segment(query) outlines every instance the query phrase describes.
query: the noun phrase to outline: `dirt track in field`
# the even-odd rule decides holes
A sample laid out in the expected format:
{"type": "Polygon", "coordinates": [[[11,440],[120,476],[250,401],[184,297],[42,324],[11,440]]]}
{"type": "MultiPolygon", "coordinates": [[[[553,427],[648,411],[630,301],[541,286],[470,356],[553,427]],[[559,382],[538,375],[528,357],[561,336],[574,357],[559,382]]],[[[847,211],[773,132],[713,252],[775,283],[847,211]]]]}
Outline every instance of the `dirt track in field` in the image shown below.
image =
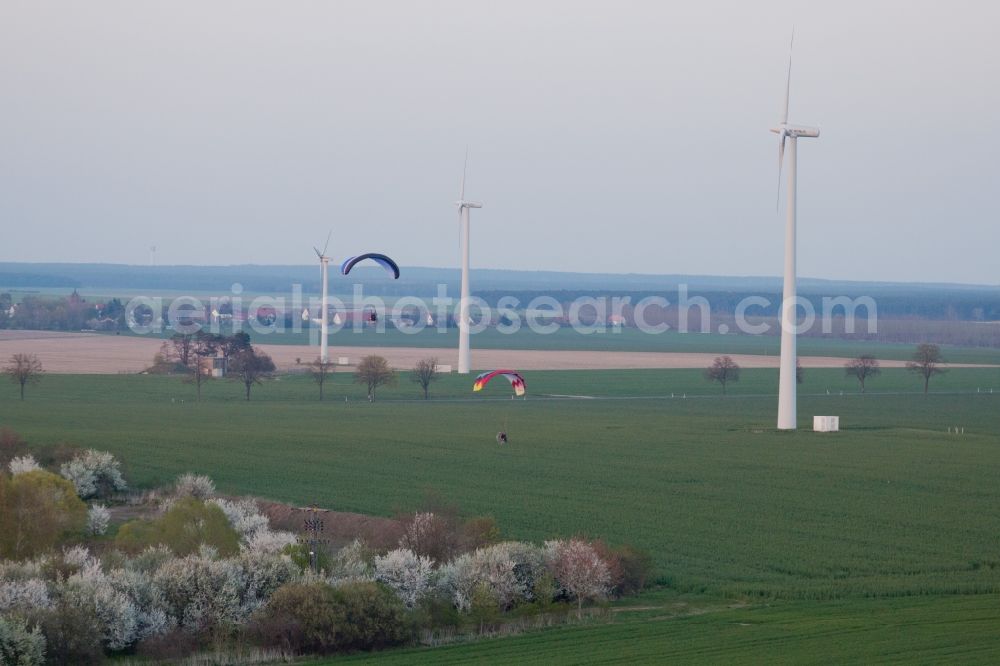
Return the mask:
{"type": "MultiPolygon", "coordinates": [[[[32,331],[0,331],[0,365],[16,353],[32,353],[38,356],[47,372],[61,374],[112,374],[141,372],[149,366],[162,341],[158,339],[85,333],[67,333],[32,331]]],[[[716,354],[708,353],[569,351],[473,349],[473,367],[479,369],[509,367],[524,370],[599,369],[627,369],[650,368],[662,369],[703,368],[710,365],[716,354]]],[[[386,357],[395,368],[410,369],[420,359],[435,355],[444,364],[455,363],[456,350],[395,347],[331,347],[329,352],[332,360],[347,356],[351,366],[363,355],[378,354],[386,357]]],[[[296,357],[306,363],[317,356],[317,348],[297,345],[260,345],[274,360],[280,371],[296,368],[296,357]]],[[[773,368],[778,366],[778,357],[736,354],[731,357],[744,368],[773,368]]],[[[804,368],[842,368],[846,359],[834,357],[800,357],[804,368]]],[[[906,366],[904,361],[882,360],[881,365],[888,368],[906,366]]],[[[990,367],[973,364],[954,364],[949,367],[990,367]]]]}

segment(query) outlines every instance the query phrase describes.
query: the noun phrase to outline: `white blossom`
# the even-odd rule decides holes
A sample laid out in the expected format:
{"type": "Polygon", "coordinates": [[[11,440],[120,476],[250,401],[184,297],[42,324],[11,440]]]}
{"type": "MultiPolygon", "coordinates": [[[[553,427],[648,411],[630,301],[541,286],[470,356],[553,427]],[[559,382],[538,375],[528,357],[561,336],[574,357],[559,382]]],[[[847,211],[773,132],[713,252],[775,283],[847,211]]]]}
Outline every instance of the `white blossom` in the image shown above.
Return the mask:
{"type": "Polygon", "coordinates": [[[368,546],[360,539],[356,539],[338,551],[331,560],[331,569],[329,573],[332,579],[370,580],[372,575],[372,553],[368,546]]]}
{"type": "Polygon", "coordinates": [[[178,624],[186,629],[197,630],[216,624],[237,624],[243,621],[253,609],[246,610],[243,603],[247,582],[243,567],[234,559],[216,559],[204,550],[198,553],[165,562],[153,576],[154,583],[162,593],[170,614],[177,619],[178,624]]]}
{"type": "Polygon", "coordinates": [[[97,495],[103,486],[116,491],[126,490],[127,485],[121,474],[118,462],[111,453],[88,449],[60,467],[60,474],[73,483],[77,493],[80,497],[85,499],[97,495]]]}
{"type": "Polygon", "coordinates": [[[280,553],[286,547],[297,543],[297,538],[295,534],[285,531],[274,531],[264,527],[254,532],[241,543],[241,550],[252,554],[263,555],[268,554],[272,555],[280,553]]]}
{"type": "Polygon", "coordinates": [[[478,549],[474,552],[463,554],[441,568],[439,586],[452,600],[453,604],[461,611],[468,611],[471,607],[473,593],[478,586],[484,585],[500,608],[507,609],[519,603],[532,601],[534,597],[534,584],[545,571],[543,552],[535,545],[518,542],[504,542],[478,549]]]}
{"type": "Polygon", "coordinates": [[[23,456],[13,458],[9,463],[9,469],[12,476],[41,469],[40,465],[39,465],[32,455],[28,454],[23,456]]]}
{"type": "Polygon", "coordinates": [[[580,539],[572,539],[568,541],[551,541],[545,543],[545,552],[546,564],[560,588],[580,605],[586,600],[603,598],[610,592],[611,578],[608,565],[599,555],[592,545],[580,539]]]}
{"type": "Polygon", "coordinates": [[[466,612],[470,610],[472,601],[472,596],[479,579],[476,563],[472,553],[464,553],[439,569],[439,588],[452,599],[452,603],[459,611],[466,612]]]}
{"type": "Polygon", "coordinates": [[[102,535],[106,533],[110,522],[111,515],[109,510],[103,505],[96,504],[89,507],[88,512],[87,530],[90,535],[97,536],[102,535]]]}
{"type": "Polygon", "coordinates": [[[78,572],[70,576],[59,588],[62,599],[74,606],[92,612],[97,619],[101,632],[101,641],[110,650],[121,650],[133,644],[138,638],[138,627],[139,610],[126,593],[115,588],[107,575],[103,573],[98,562],[91,557],[78,572]]]}
{"type": "Polygon", "coordinates": [[[187,497],[192,497],[198,499],[205,500],[214,496],[215,492],[215,485],[212,479],[205,475],[198,475],[191,473],[186,473],[179,476],[176,481],[174,492],[175,496],[180,498],[187,497]]]}
{"type": "Polygon", "coordinates": [[[209,504],[214,504],[222,510],[233,527],[241,536],[245,540],[258,531],[264,529],[269,529],[270,525],[268,518],[260,512],[256,503],[253,499],[229,500],[222,498],[210,499],[209,504]]]}
{"type": "Polygon", "coordinates": [[[392,589],[407,607],[412,607],[430,590],[432,579],[432,561],[429,557],[416,555],[413,551],[405,548],[398,548],[382,556],[377,556],[374,561],[374,579],[383,583],[392,589]]]}
{"type": "Polygon", "coordinates": [[[46,581],[36,578],[26,580],[0,580],[0,612],[6,611],[17,608],[28,610],[33,609],[43,609],[51,607],[52,602],[46,581]]]}

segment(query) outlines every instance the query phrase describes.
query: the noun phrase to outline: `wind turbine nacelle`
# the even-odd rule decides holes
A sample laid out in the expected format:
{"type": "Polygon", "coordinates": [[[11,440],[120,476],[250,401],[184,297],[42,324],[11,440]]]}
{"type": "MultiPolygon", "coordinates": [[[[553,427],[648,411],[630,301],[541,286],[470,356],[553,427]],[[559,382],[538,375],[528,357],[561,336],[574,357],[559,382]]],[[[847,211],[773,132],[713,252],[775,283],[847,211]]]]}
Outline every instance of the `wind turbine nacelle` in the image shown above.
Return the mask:
{"type": "Polygon", "coordinates": [[[821,129],[813,127],[785,124],[769,129],[773,133],[797,138],[799,137],[814,138],[818,137],[821,129]]]}
{"type": "Polygon", "coordinates": [[[817,138],[820,134],[820,129],[815,127],[792,125],[786,125],[786,131],[789,136],[798,137],[817,138]]]}

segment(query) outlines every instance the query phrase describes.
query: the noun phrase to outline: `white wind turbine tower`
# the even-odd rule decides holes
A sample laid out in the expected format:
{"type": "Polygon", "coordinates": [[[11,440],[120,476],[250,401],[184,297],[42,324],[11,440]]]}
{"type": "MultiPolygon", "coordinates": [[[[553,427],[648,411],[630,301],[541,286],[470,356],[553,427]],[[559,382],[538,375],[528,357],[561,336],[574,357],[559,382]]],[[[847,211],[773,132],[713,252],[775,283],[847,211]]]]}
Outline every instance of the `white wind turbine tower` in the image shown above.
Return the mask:
{"type": "Polygon", "coordinates": [[[322,363],[327,363],[329,359],[328,354],[328,272],[329,258],[326,254],[332,230],[330,231],[322,252],[314,246],[314,250],[318,256],[321,266],[322,292],[320,314],[321,331],[320,348],[320,359],[322,363]]]}
{"type": "MultiPolygon", "coordinates": [[[[779,206],[780,202],[781,172],[784,156],[786,139],[788,140],[789,166],[787,173],[787,197],[783,299],[781,307],[781,334],[778,413],[777,428],[783,430],[793,430],[797,428],[797,375],[796,305],[797,297],[796,274],[796,206],[797,142],[798,137],[816,138],[820,132],[818,128],[789,124],[788,118],[791,66],[791,45],[782,120],[771,132],[778,134],[778,154],[779,160],[778,180],[779,206]]],[[[792,45],[795,40],[793,30],[792,45]]]]}
{"type": "Polygon", "coordinates": [[[460,190],[459,200],[454,203],[458,208],[462,256],[461,273],[461,298],[459,308],[459,345],[458,374],[469,374],[471,365],[470,334],[469,330],[470,304],[469,265],[470,261],[470,219],[469,208],[482,208],[482,202],[474,201],[468,201],[464,198],[468,151],[467,150],[460,190]]]}

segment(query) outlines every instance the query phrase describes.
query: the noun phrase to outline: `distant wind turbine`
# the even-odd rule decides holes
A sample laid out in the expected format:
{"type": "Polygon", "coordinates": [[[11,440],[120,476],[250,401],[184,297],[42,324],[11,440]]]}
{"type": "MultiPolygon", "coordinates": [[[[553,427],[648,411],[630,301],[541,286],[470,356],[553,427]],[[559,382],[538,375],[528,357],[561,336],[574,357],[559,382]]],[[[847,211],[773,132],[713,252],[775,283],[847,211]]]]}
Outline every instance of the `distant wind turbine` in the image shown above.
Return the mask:
{"type": "Polygon", "coordinates": [[[329,258],[326,254],[332,233],[331,229],[322,252],[314,246],[314,250],[319,258],[321,269],[322,293],[320,315],[321,330],[320,349],[320,359],[322,363],[327,363],[329,359],[328,354],[328,272],[329,258]]]}
{"type": "Polygon", "coordinates": [[[468,157],[467,149],[461,184],[459,200],[454,203],[458,208],[462,258],[461,273],[461,298],[459,308],[459,345],[458,374],[469,374],[471,364],[471,355],[469,334],[470,304],[469,267],[470,259],[470,219],[469,208],[482,208],[483,202],[465,200],[465,185],[468,157]]]}
{"type": "Polygon", "coordinates": [[[778,207],[780,203],[781,174],[785,150],[786,139],[788,140],[789,166],[787,174],[787,197],[783,299],[781,309],[781,336],[779,382],[779,396],[777,428],[783,430],[793,430],[797,428],[797,383],[796,370],[797,366],[796,313],[797,288],[796,283],[796,187],[797,165],[797,137],[816,138],[820,133],[819,128],[789,124],[788,118],[792,56],[791,52],[795,37],[793,32],[789,60],[783,111],[781,121],[771,132],[778,134],[778,207]]]}

